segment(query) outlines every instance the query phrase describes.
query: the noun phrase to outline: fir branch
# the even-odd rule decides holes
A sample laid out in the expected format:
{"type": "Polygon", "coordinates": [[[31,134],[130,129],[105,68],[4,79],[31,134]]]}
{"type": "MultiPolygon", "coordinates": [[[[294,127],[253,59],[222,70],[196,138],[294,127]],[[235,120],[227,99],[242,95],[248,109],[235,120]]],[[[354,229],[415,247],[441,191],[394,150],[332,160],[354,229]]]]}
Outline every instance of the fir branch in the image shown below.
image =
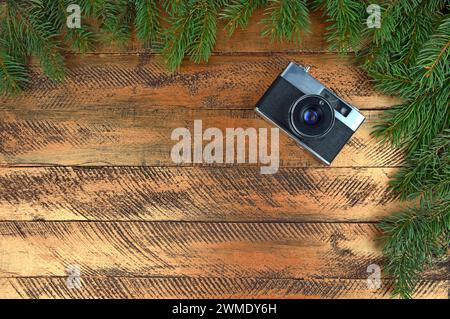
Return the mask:
{"type": "Polygon", "coordinates": [[[392,46],[392,44],[397,45],[392,50],[398,51],[400,48],[399,43],[396,39],[396,34],[391,31],[397,29],[401,21],[402,21],[419,5],[421,0],[395,0],[391,1],[385,1],[381,5],[381,28],[376,28],[366,29],[372,34],[368,36],[371,37],[371,43],[378,45],[386,45],[389,41],[392,46]]]}
{"type": "Polygon", "coordinates": [[[29,80],[27,69],[23,61],[20,60],[11,56],[0,47],[0,95],[15,95],[21,91],[25,85],[29,80]]]}
{"type": "Polygon", "coordinates": [[[70,48],[75,51],[81,53],[85,53],[94,50],[96,41],[96,37],[95,35],[88,26],[83,25],[79,28],[69,29],[64,33],[64,39],[70,48]]]}
{"type": "Polygon", "coordinates": [[[170,23],[170,27],[165,31],[165,44],[162,50],[167,62],[169,69],[174,70],[180,65],[184,57],[187,52],[195,62],[206,61],[211,53],[215,43],[216,25],[216,18],[218,14],[218,3],[212,0],[191,0],[182,5],[178,5],[169,14],[168,22],[170,23]]]}
{"type": "Polygon", "coordinates": [[[404,16],[404,22],[399,25],[401,25],[401,29],[397,36],[398,40],[401,44],[401,48],[398,62],[407,66],[414,65],[418,54],[423,45],[428,39],[435,28],[436,23],[438,23],[441,17],[439,9],[440,1],[435,1],[433,8],[433,1],[425,1],[428,5],[423,4],[424,0],[422,3],[414,12],[404,16]]]}
{"type": "Polygon", "coordinates": [[[225,7],[220,15],[226,22],[225,28],[228,30],[228,34],[231,36],[238,27],[244,30],[247,26],[250,18],[254,11],[255,10],[264,6],[267,4],[267,0],[235,0],[225,7]]]}
{"type": "Polygon", "coordinates": [[[169,69],[173,71],[180,65],[189,47],[191,39],[191,32],[193,28],[192,17],[194,11],[188,10],[186,5],[177,1],[168,1],[174,3],[171,6],[167,6],[169,16],[166,20],[171,26],[165,30],[164,35],[165,42],[161,51],[165,57],[166,63],[169,69]]]}
{"type": "Polygon", "coordinates": [[[303,31],[308,31],[310,26],[309,12],[304,0],[271,0],[268,7],[265,11],[265,17],[262,21],[265,27],[261,35],[270,37],[271,41],[279,40],[280,42],[286,40],[290,41],[294,39],[296,40],[300,40],[300,33],[303,31]]]}
{"type": "Polygon", "coordinates": [[[81,8],[81,10],[85,16],[90,17],[96,19],[100,19],[104,16],[106,3],[109,0],[77,0],[81,8]]]}
{"type": "Polygon", "coordinates": [[[414,153],[408,158],[406,166],[402,167],[395,175],[391,181],[390,186],[394,193],[399,194],[402,199],[414,198],[426,194],[450,198],[450,129],[446,128],[443,132],[433,139],[430,145],[424,145],[421,149],[414,153]]]}
{"type": "Polygon", "coordinates": [[[410,69],[406,65],[402,64],[389,64],[384,66],[372,67],[367,70],[369,75],[374,83],[375,87],[380,91],[388,95],[398,95],[404,98],[413,98],[417,92],[417,88],[414,84],[410,69]],[[378,70],[385,70],[383,72],[378,70]]]}
{"type": "Polygon", "coordinates": [[[399,170],[390,181],[390,189],[402,199],[421,198],[421,206],[410,208],[395,216],[386,219],[380,224],[385,234],[384,256],[387,260],[385,271],[395,279],[394,294],[406,298],[410,298],[421,273],[427,266],[433,265],[437,258],[444,257],[449,243],[450,175],[449,143],[450,138],[449,71],[449,62],[446,44],[449,36],[448,26],[440,11],[443,7],[443,2],[434,0],[397,0],[384,3],[381,29],[367,30],[364,36],[367,40],[364,49],[358,53],[363,60],[365,68],[373,78],[376,87],[384,93],[398,95],[404,98],[404,103],[385,111],[372,134],[384,141],[390,141],[397,147],[402,148],[406,154],[406,165],[399,170]],[[434,27],[442,19],[439,28],[434,27]]]}
{"type": "Polygon", "coordinates": [[[447,249],[450,243],[450,197],[433,199],[431,198],[423,199],[420,206],[415,208],[410,208],[385,219],[380,223],[380,227],[383,232],[383,237],[384,243],[383,254],[386,260],[384,270],[388,276],[394,276],[395,283],[393,292],[394,296],[399,296],[403,298],[411,298],[412,294],[421,274],[425,269],[434,265],[439,261],[447,257],[447,249]]]}
{"type": "Polygon", "coordinates": [[[189,48],[188,53],[194,62],[199,63],[203,61],[207,62],[214,46],[216,39],[216,32],[217,26],[216,24],[218,12],[217,4],[215,4],[213,0],[204,0],[199,2],[198,13],[194,15],[193,24],[193,31],[195,34],[189,48]]]}
{"type": "Polygon", "coordinates": [[[132,32],[131,26],[133,25],[135,17],[134,7],[132,1],[126,0],[107,0],[105,3],[103,13],[103,24],[101,25],[101,29],[104,33],[105,37],[102,37],[105,42],[109,44],[116,42],[123,46],[131,38],[132,32]]]}
{"type": "Polygon", "coordinates": [[[388,141],[392,142],[395,146],[403,148],[407,154],[411,154],[424,145],[428,145],[436,135],[449,125],[450,121],[450,110],[449,103],[450,93],[446,87],[434,92],[421,92],[422,96],[418,96],[413,100],[408,101],[404,104],[386,110],[371,134],[375,137],[380,138],[383,142],[388,141]]]}
{"type": "Polygon", "coordinates": [[[82,17],[83,22],[79,28],[68,28],[66,23],[69,15],[67,8],[74,1],[68,0],[55,0],[51,1],[47,1],[43,2],[43,14],[45,15],[46,19],[54,29],[54,34],[58,34],[64,41],[64,44],[68,46],[69,48],[78,52],[83,53],[94,49],[95,43],[95,37],[91,28],[82,17]]]}
{"type": "Polygon", "coordinates": [[[321,8],[331,24],[326,28],[327,32],[327,40],[330,44],[330,49],[342,52],[352,51],[358,49],[360,44],[363,32],[365,13],[365,4],[359,0],[315,0],[314,3],[317,8],[321,8]]]}
{"type": "Polygon", "coordinates": [[[417,59],[417,82],[426,89],[432,89],[436,87],[442,87],[446,79],[450,78],[450,14],[446,14],[437,30],[423,46],[422,50],[421,50],[417,59]]]}
{"type": "Polygon", "coordinates": [[[63,79],[65,72],[64,58],[60,52],[60,47],[57,38],[58,35],[53,32],[54,28],[49,21],[46,21],[45,11],[40,1],[32,0],[25,6],[19,4],[14,1],[8,1],[8,13],[5,21],[6,25],[5,39],[10,45],[10,50],[19,54],[26,55],[33,55],[39,58],[41,66],[44,72],[49,78],[59,81],[63,79]]]}
{"type": "Polygon", "coordinates": [[[161,30],[160,19],[160,10],[156,0],[135,0],[136,10],[135,25],[137,32],[137,38],[142,41],[148,45],[157,39],[160,35],[161,30]]]}
{"type": "Polygon", "coordinates": [[[163,2],[162,0],[163,9],[168,13],[172,15],[175,15],[182,14],[183,10],[184,12],[186,8],[186,0],[164,0],[163,2]]]}

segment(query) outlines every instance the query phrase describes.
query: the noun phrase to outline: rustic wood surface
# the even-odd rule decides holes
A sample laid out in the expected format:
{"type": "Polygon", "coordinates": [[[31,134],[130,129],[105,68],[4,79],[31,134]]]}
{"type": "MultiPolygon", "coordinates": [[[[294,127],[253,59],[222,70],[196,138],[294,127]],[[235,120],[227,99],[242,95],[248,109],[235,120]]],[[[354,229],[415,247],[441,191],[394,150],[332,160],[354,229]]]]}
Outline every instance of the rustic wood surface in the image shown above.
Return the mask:
{"type": "MultiPolygon", "coordinates": [[[[0,297],[7,298],[291,298],[390,298],[392,278],[383,277],[381,289],[373,290],[367,286],[367,267],[371,264],[383,265],[377,220],[405,206],[386,189],[389,178],[404,163],[402,154],[389,145],[380,145],[369,135],[381,111],[399,102],[396,98],[379,95],[351,56],[342,57],[328,50],[323,35],[326,25],[318,12],[312,15],[312,33],[300,44],[270,44],[268,40],[259,37],[261,12],[257,12],[246,31],[238,30],[231,39],[220,28],[216,47],[209,63],[197,65],[187,60],[176,74],[166,70],[161,57],[150,54],[133,42],[125,49],[103,48],[86,56],[69,56],[67,81],[57,84],[45,78],[36,67],[32,67],[33,79],[25,93],[15,98],[0,97],[0,297]],[[273,79],[290,60],[313,66],[310,73],[362,110],[367,120],[330,167],[323,166],[284,135],[280,136],[280,171],[273,175],[261,175],[258,165],[243,164],[213,165],[174,165],[170,158],[172,129],[179,127],[192,128],[194,119],[202,119],[204,127],[271,127],[253,112],[254,105],[273,79]],[[82,289],[69,289],[66,284],[68,267],[80,268],[82,289]]],[[[448,298],[448,263],[442,263],[434,270],[425,273],[414,295],[418,298],[448,298]]]]}

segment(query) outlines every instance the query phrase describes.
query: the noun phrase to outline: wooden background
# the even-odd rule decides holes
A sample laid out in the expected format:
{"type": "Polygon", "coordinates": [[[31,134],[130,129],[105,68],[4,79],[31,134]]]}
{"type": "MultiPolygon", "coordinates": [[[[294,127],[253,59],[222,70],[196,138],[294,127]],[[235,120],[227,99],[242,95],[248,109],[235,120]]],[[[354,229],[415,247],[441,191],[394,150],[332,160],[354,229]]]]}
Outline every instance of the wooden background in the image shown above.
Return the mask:
{"type": "MultiPolygon", "coordinates": [[[[381,110],[395,103],[395,98],[380,95],[373,90],[366,75],[355,66],[351,55],[343,57],[328,51],[323,36],[325,27],[319,15],[313,14],[313,33],[300,45],[273,45],[259,36],[261,26],[256,22],[262,15],[258,11],[246,32],[239,31],[230,39],[220,30],[215,51],[208,64],[195,65],[187,60],[177,74],[168,73],[160,57],[148,53],[132,44],[125,50],[106,48],[84,56],[69,56],[67,80],[62,85],[48,80],[34,66],[32,83],[25,93],[16,98],[0,98],[0,297],[21,298],[214,298],[218,297],[337,298],[389,298],[393,279],[383,278],[381,290],[370,290],[367,285],[367,267],[373,263],[382,265],[376,221],[403,206],[386,189],[389,176],[403,164],[402,154],[387,145],[379,145],[368,135],[381,110]],[[330,167],[323,166],[284,135],[280,136],[281,167],[277,175],[261,175],[257,165],[207,165],[175,166],[170,159],[172,129],[179,127],[192,128],[194,119],[203,119],[203,127],[271,127],[253,113],[254,104],[290,60],[311,66],[312,74],[340,95],[361,109],[367,120],[330,167]],[[70,289],[66,287],[67,267],[78,265],[81,271],[82,289],[70,289]]],[[[419,284],[415,297],[444,298],[448,296],[448,264],[442,264],[436,270],[427,272],[419,284]]]]}

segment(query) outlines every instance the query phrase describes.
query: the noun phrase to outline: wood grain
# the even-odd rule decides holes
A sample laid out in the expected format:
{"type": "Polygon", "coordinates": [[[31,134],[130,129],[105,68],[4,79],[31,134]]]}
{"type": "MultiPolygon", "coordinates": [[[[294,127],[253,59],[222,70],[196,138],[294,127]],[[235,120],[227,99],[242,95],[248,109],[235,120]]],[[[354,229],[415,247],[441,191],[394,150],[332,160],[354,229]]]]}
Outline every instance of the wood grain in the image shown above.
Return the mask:
{"type": "Polygon", "coordinates": [[[365,168],[319,169],[283,168],[275,175],[261,175],[258,167],[97,167],[82,168],[78,167],[43,167],[39,168],[0,168],[0,220],[158,220],[227,221],[375,221],[404,206],[387,189],[388,178],[396,170],[387,168],[365,168]]]}
{"type": "Polygon", "coordinates": [[[397,102],[394,98],[378,94],[374,91],[366,74],[354,64],[351,56],[341,58],[335,54],[259,54],[232,56],[213,56],[207,64],[184,63],[179,72],[175,73],[168,72],[160,57],[146,54],[122,54],[116,55],[106,54],[94,54],[85,56],[73,56],[69,59],[67,76],[65,82],[57,83],[46,78],[36,68],[32,68],[32,80],[26,92],[15,99],[0,97],[1,109],[55,110],[78,109],[82,107],[86,109],[109,106],[130,108],[139,106],[169,108],[177,107],[211,109],[253,109],[256,103],[275,78],[290,61],[312,66],[310,73],[341,96],[362,109],[383,109],[397,102]]]}
{"type": "MultiPolygon", "coordinates": [[[[77,264],[83,276],[171,276],[241,278],[293,278],[297,279],[314,278],[367,278],[367,267],[371,264],[383,265],[378,242],[374,239],[381,234],[374,224],[318,223],[228,223],[174,222],[0,222],[2,246],[0,277],[66,276],[66,267],[77,264]]],[[[425,275],[424,279],[446,279],[448,264],[443,263],[432,272],[425,275]]]]}
{"type": "MultiPolygon", "coordinates": [[[[205,277],[201,278],[181,277],[82,277],[82,289],[71,289],[67,288],[65,277],[25,277],[21,278],[0,278],[0,295],[4,298],[58,298],[93,298],[108,299],[115,298],[119,299],[140,298],[209,298],[213,299],[230,298],[347,298],[355,299],[374,298],[391,298],[392,285],[394,281],[387,279],[383,280],[380,288],[375,290],[369,289],[366,279],[328,279],[316,278],[312,279],[264,278],[241,278],[205,277]]],[[[418,283],[414,298],[435,298],[446,299],[448,295],[448,280],[422,280],[418,283]]]]}
{"type": "MultiPolygon", "coordinates": [[[[202,120],[203,131],[214,126],[222,131],[225,140],[226,128],[265,128],[270,129],[271,125],[260,117],[252,110],[192,110],[184,109],[170,110],[162,109],[156,110],[143,107],[136,108],[125,105],[121,107],[108,106],[91,108],[82,106],[75,110],[29,110],[25,108],[0,111],[0,164],[7,165],[154,165],[175,166],[171,156],[171,149],[179,140],[171,140],[172,130],[181,127],[188,128],[193,136],[194,132],[194,120],[202,120]]],[[[382,167],[403,165],[403,153],[389,145],[384,145],[371,138],[370,134],[379,115],[379,111],[364,111],[366,121],[333,162],[332,167],[382,167]]],[[[279,143],[279,162],[282,167],[323,167],[324,165],[284,134],[280,134],[279,143]]],[[[246,150],[247,156],[249,148],[247,144],[246,150]]],[[[204,140],[203,146],[209,142],[204,140]]]]}

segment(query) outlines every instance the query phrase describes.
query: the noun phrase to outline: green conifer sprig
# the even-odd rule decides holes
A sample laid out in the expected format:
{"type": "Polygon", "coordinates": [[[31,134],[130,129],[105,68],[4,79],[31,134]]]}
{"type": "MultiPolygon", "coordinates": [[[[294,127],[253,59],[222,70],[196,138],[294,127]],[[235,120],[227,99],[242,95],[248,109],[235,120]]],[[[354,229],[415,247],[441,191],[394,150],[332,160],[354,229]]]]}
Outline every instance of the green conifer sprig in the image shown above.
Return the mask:
{"type": "Polygon", "coordinates": [[[253,13],[257,9],[266,6],[268,1],[266,0],[232,0],[228,5],[224,7],[220,15],[222,19],[226,21],[225,27],[228,31],[230,37],[238,27],[244,29],[247,27],[249,20],[253,13]]]}
{"type": "MultiPolygon", "coordinates": [[[[0,93],[5,92],[15,95],[22,90],[22,85],[26,84],[29,80],[27,67],[25,67],[25,63],[18,58],[14,57],[10,55],[4,50],[0,49],[0,78],[2,79],[0,82],[0,93]]],[[[1,42],[0,45],[1,48],[1,42]]]]}
{"type": "Polygon", "coordinates": [[[357,0],[315,0],[314,3],[315,7],[323,10],[324,15],[328,17],[327,21],[331,23],[327,28],[327,39],[330,44],[330,49],[334,51],[344,52],[357,50],[359,48],[364,25],[363,23],[366,16],[365,10],[366,6],[365,1],[357,0]]]}
{"type": "Polygon", "coordinates": [[[405,150],[407,155],[413,154],[418,149],[424,145],[428,145],[436,135],[449,125],[450,121],[450,110],[448,103],[450,96],[449,90],[444,87],[436,91],[426,92],[422,95],[407,101],[404,104],[395,106],[385,111],[372,133],[374,137],[376,137],[383,141],[387,141],[391,142],[396,146],[405,150]]]}
{"type": "Polygon", "coordinates": [[[265,10],[265,16],[261,22],[262,22],[265,26],[261,34],[270,38],[272,42],[276,40],[280,42],[284,40],[290,41],[293,40],[299,41],[302,32],[308,32],[310,27],[309,11],[304,0],[298,0],[294,1],[288,0],[273,0],[265,10]]]}
{"type": "Polygon", "coordinates": [[[450,198],[450,129],[446,128],[432,140],[430,144],[422,146],[419,150],[411,155],[408,162],[395,175],[390,184],[391,188],[404,199],[416,198],[422,196],[424,192],[437,196],[450,198]]]}
{"type": "Polygon", "coordinates": [[[218,11],[218,4],[211,0],[193,0],[177,4],[170,7],[169,16],[167,20],[170,26],[164,33],[164,38],[165,44],[162,51],[166,58],[169,69],[174,70],[180,65],[185,55],[189,54],[192,60],[198,62],[207,61],[215,44],[216,22],[218,11]]]}
{"type": "Polygon", "coordinates": [[[422,272],[439,261],[444,261],[447,257],[447,250],[450,243],[449,228],[450,230],[450,198],[433,198],[425,197],[419,206],[407,209],[383,220],[380,227],[384,233],[385,244],[383,250],[384,255],[388,257],[384,266],[384,270],[395,278],[395,282],[393,294],[406,298],[411,298],[413,292],[422,272]]]}
{"type": "Polygon", "coordinates": [[[135,0],[136,10],[135,26],[138,39],[144,43],[148,46],[151,46],[152,42],[157,41],[158,38],[161,32],[161,24],[160,17],[161,13],[160,8],[156,0],[135,0]]]}
{"type": "Polygon", "coordinates": [[[445,81],[449,79],[450,69],[450,14],[446,14],[442,19],[440,25],[431,37],[424,44],[417,58],[417,64],[414,75],[418,84],[424,86],[425,90],[431,90],[437,87],[439,88],[444,86],[445,81]]]}

